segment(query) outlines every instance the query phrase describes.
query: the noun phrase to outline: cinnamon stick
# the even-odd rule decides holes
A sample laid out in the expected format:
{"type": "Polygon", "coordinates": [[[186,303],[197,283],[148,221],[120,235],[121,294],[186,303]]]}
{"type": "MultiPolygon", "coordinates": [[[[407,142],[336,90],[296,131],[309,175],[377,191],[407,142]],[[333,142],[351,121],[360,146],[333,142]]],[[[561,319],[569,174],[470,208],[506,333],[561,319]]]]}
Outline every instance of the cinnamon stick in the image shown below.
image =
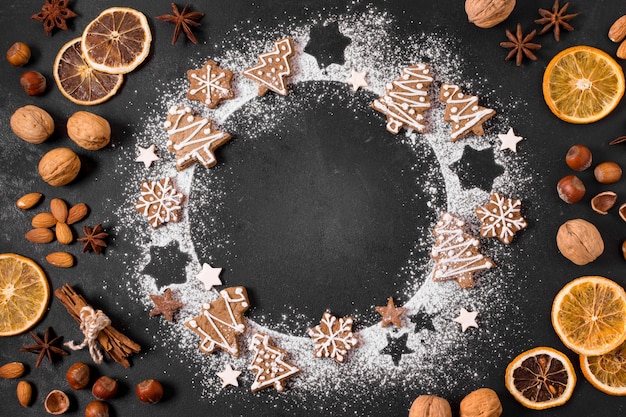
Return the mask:
{"type": "MultiPolygon", "coordinates": [[[[131,366],[127,358],[132,354],[140,352],[141,347],[136,343],[110,325],[100,331],[97,338],[104,351],[114,360],[127,368],[131,366]]],[[[80,312],[82,308],[89,305],[84,298],[73,289],[68,283],[55,291],[55,295],[66,308],[71,316],[80,324],[81,323],[80,312]]]]}

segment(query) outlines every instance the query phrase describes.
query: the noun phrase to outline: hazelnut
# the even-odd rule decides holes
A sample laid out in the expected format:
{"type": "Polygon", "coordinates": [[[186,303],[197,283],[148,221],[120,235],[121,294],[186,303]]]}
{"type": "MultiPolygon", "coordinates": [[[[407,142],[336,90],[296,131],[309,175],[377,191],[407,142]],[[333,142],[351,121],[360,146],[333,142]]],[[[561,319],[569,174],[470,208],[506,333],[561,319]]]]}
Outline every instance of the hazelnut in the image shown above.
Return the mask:
{"type": "Polygon", "coordinates": [[[480,388],[467,395],[460,403],[460,417],[499,417],[503,411],[501,403],[497,394],[494,390],[487,388],[480,388]]]}
{"type": "Polygon", "coordinates": [[[70,367],[66,373],[66,379],[71,388],[75,390],[79,390],[83,389],[88,385],[90,378],[90,369],[88,365],[81,362],[77,362],[70,367]]]}
{"type": "Polygon", "coordinates": [[[40,73],[36,71],[29,71],[22,74],[20,78],[20,83],[25,92],[30,96],[36,96],[40,95],[44,93],[46,89],[46,78],[40,73]]]}
{"type": "Polygon", "coordinates": [[[59,390],[52,390],[47,396],[44,401],[44,408],[49,414],[58,415],[65,413],[69,408],[69,404],[70,404],[68,396],[63,392],[59,390]]]}
{"type": "Polygon", "coordinates": [[[100,116],[86,111],[78,111],[71,116],[67,122],[67,128],[68,136],[79,146],[88,150],[98,150],[109,144],[111,133],[111,129],[107,120],[100,116]]]}
{"type": "Polygon", "coordinates": [[[30,59],[31,55],[31,51],[28,45],[22,42],[16,42],[6,51],[6,58],[9,63],[14,66],[22,66],[26,64],[30,59]]]}
{"type": "Polygon", "coordinates": [[[581,200],[584,196],[586,191],[585,187],[583,183],[577,176],[573,175],[569,175],[564,177],[558,182],[557,187],[557,191],[560,198],[568,204],[572,204],[577,202],[581,200]]]}
{"type": "Polygon", "coordinates": [[[600,214],[606,215],[608,211],[613,207],[617,199],[617,194],[611,191],[606,191],[598,194],[592,198],[591,202],[591,206],[594,211],[600,214]]]}
{"type": "Polygon", "coordinates": [[[597,181],[602,184],[611,184],[619,181],[622,175],[622,169],[617,163],[613,162],[603,162],[596,166],[594,170],[594,175],[597,181]]]}
{"type": "Polygon", "coordinates": [[[625,239],[622,243],[621,247],[622,251],[623,258],[626,260],[626,241],[625,239]]]}
{"type": "Polygon", "coordinates": [[[88,404],[85,410],[85,417],[109,417],[109,408],[107,403],[100,401],[93,401],[88,404]]]}
{"type": "Polygon", "coordinates": [[[409,417],[452,417],[451,408],[447,400],[433,395],[421,395],[414,400],[409,412],[409,417]]]}
{"type": "Polygon", "coordinates": [[[38,166],[39,174],[44,181],[53,186],[62,186],[68,184],[76,178],[80,170],[81,164],[80,160],[76,154],[71,150],[67,148],[56,148],[46,153],[41,159],[38,166]]]}
{"type": "Polygon", "coordinates": [[[10,118],[10,125],[12,130],[18,137],[27,142],[35,144],[42,143],[50,137],[54,131],[55,127],[52,117],[45,110],[33,105],[27,105],[16,110],[10,118]]]}
{"type": "Polygon", "coordinates": [[[114,398],[117,393],[118,389],[118,382],[114,379],[107,376],[102,376],[97,379],[92,388],[92,392],[93,396],[99,400],[108,400],[114,398]]]}
{"type": "Polygon", "coordinates": [[[583,171],[587,169],[591,166],[592,162],[592,156],[591,151],[587,147],[583,145],[578,144],[571,147],[568,151],[565,158],[566,164],[572,169],[576,171],[583,171]]]}
{"type": "Polygon", "coordinates": [[[577,265],[585,265],[597,259],[604,252],[604,243],[599,231],[594,225],[587,221],[582,219],[574,219],[566,222],[559,228],[556,239],[558,248],[562,255],[577,265]]]}
{"type": "Polygon", "coordinates": [[[155,404],[159,402],[163,396],[164,393],[163,388],[160,382],[154,379],[149,379],[143,381],[136,385],[136,394],[139,400],[146,403],[155,404]]]}

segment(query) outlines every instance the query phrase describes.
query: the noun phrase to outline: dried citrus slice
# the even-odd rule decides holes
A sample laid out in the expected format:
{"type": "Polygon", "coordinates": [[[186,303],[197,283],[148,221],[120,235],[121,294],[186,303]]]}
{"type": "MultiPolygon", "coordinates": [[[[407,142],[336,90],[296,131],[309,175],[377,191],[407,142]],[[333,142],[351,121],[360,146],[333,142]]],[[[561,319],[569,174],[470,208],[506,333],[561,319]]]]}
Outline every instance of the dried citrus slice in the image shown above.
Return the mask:
{"type": "Polygon", "coordinates": [[[82,51],[86,61],[95,69],[104,72],[115,74],[123,74],[132,71],[144,61],[150,51],[151,33],[147,20],[144,14],[134,9],[122,7],[114,7],[105,10],[84,29],[81,41],[82,51]]]}
{"type": "Polygon", "coordinates": [[[621,396],[626,396],[626,343],[623,343],[620,347],[606,354],[597,356],[588,356],[580,355],[580,363],[582,372],[585,377],[593,386],[601,391],[610,395],[621,396]]]}
{"type": "Polygon", "coordinates": [[[624,74],[620,65],[608,54],[596,48],[581,45],[572,47],[558,53],[549,63],[544,73],[543,84],[543,92],[544,98],[551,111],[559,118],[570,123],[583,124],[592,123],[605,117],[618,105],[624,93],[625,87],[624,74]]]}
{"type": "Polygon", "coordinates": [[[0,254],[0,336],[9,336],[19,334],[34,326],[41,318],[47,309],[50,293],[48,281],[43,271],[33,260],[16,254],[0,254]]]}
{"type": "Polygon", "coordinates": [[[123,75],[119,74],[110,74],[95,70],[83,58],[81,48],[81,38],[77,38],[68,42],[61,48],[56,57],[53,68],[53,74],[58,87],[62,94],[67,98],[73,102],[80,105],[93,105],[101,103],[107,100],[115,94],[123,82],[123,75]]]}
{"type": "Polygon", "coordinates": [[[565,345],[578,354],[589,356],[603,355],[619,347],[626,339],[626,293],[620,285],[609,279],[597,276],[585,276],[576,279],[564,286],[555,297],[552,308],[552,324],[557,334],[565,345]]]}
{"type": "Polygon", "coordinates": [[[561,405],[567,402],[571,396],[576,383],[576,376],[572,363],[564,354],[555,349],[548,347],[538,347],[519,354],[507,367],[505,374],[505,385],[518,402],[528,408],[540,410],[561,405]]]}

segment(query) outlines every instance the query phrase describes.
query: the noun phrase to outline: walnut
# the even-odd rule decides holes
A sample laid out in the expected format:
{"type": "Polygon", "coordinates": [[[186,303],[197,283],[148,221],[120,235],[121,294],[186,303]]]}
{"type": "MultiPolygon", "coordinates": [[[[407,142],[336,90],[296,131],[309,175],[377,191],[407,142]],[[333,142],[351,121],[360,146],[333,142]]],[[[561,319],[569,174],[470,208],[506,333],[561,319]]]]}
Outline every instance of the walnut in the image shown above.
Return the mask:
{"type": "Polygon", "coordinates": [[[503,411],[501,403],[496,392],[488,388],[480,388],[467,395],[460,403],[460,417],[499,417],[503,411]]]}
{"type": "Polygon", "coordinates": [[[109,143],[111,134],[111,129],[107,120],[100,116],[86,111],[78,111],[71,116],[67,122],[67,128],[68,136],[79,146],[88,150],[98,150],[104,147],[109,143]]]}
{"type": "Polygon", "coordinates": [[[10,126],[14,133],[23,140],[30,143],[37,144],[42,143],[50,137],[54,131],[55,127],[53,119],[45,110],[33,105],[27,105],[16,110],[10,118],[10,126]]]}
{"type": "Polygon", "coordinates": [[[62,186],[67,184],[74,180],[80,171],[81,163],[79,157],[71,150],[67,148],[56,148],[45,154],[41,159],[38,166],[39,174],[44,181],[53,186],[62,186]]]}
{"type": "Polygon", "coordinates": [[[469,21],[482,28],[490,28],[505,20],[512,12],[515,6],[516,2],[515,0],[466,0],[465,5],[465,10],[468,16],[469,21]]]}
{"type": "Polygon", "coordinates": [[[563,256],[578,265],[584,265],[593,261],[603,253],[604,249],[604,243],[599,231],[593,224],[582,219],[574,219],[566,222],[559,228],[556,239],[558,248],[563,256]]]}
{"type": "Polygon", "coordinates": [[[433,395],[421,395],[414,400],[409,412],[409,417],[452,417],[452,413],[451,408],[447,400],[433,395]]]}

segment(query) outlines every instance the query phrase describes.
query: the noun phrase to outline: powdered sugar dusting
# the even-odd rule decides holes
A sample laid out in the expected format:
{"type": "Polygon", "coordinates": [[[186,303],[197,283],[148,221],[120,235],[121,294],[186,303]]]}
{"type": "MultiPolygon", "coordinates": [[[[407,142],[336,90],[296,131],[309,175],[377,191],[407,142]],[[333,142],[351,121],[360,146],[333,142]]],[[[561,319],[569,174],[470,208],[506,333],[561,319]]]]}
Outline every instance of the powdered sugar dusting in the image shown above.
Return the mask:
{"type": "MultiPolygon", "coordinates": [[[[248,319],[240,358],[235,358],[223,353],[206,355],[199,352],[197,336],[182,324],[199,313],[201,304],[217,299],[217,291],[207,292],[195,277],[202,268],[190,237],[189,206],[196,195],[210,195],[214,210],[207,214],[215,246],[234,248],[220,204],[226,192],[220,176],[231,169],[218,159],[218,167],[208,173],[209,182],[192,187],[195,167],[177,173],[173,155],[166,151],[167,136],[163,125],[168,109],[175,105],[189,106],[198,113],[214,120],[221,131],[233,125],[255,137],[263,134],[264,120],[289,117],[307,109],[287,109],[277,100],[273,114],[255,113],[255,120],[243,120],[238,112],[244,104],[248,106],[247,114],[254,113],[257,87],[252,81],[237,75],[232,80],[236,98],[224,102],[213,111],[208,111],[202,104],[186,100],[187,80],[184,73],[160,86],[162,97],[140,122],[141,128],[133,143],[119,146],[126,163],[121,163],[118,174],[128,186],[123,192],[128,205],[117,208],[116,214],[121,220],[116,233],[143,249],[142,257],[129,261],[129,292],[149,310],[153,307],[148,294],[162,291],[152,277],[142,272],[150,260],[150,247],[177,241],[190,260],[186,267],[187,282],[168,285],[184,304],[174,324],[165,326],[153,336],[153,342],[181,358],[181,363],[195,371],[197,388],[204,398],[214,401],[235,401],[245,404],[253,377],[249,370],[241,375],[241,388],[222,390],[217,373],[229,362],[237,370],[246,370],[252,357],[245,343],[258,330],[270,335],[276,346],[290,353],[288,360],[303,371],[289,382],[286,395],[268,394],[267,402],[281,400],[283,409],[293,407],[316,409],[325,405],[328,397],[346,392],[346,397],[333,406],[345,413],[360,415],[350,402],[364,407],[376,401],[377,393],[362,386],[374,384],[394,390],[398,397],[420,389],[457,395],[464,381],[483,378],[490,370],[470,357],[478,345],[506,356],[506,339],[526,337],[516,325],[499,326],[516,308],[509,295],[516,287],[513,277],[520,274],[509,262],[510,257],[522,258],[515,244],[508,246],[489,240],[481,240],[483,253],[497,263],[495,267],[477,277],[477,286],[470,290],[460,290],[455,282],[435,283],[430,277],[434,264],[431,260],[410,256],[399,273],[413,284],[404,289],[408,298],[404,327],[396,330],[383,329],[380,324],[358,329],[359,315],[355,314],[355,334],[359,342],[341,366],[331,360],[315,359],[311,338],[289,334],[290,322],[310,320],[296,311],[273,329],[248,319]],[[142,180],[157,180],[167,176],[172,176],[176,188],[186,195],[181,221],[152,230],[133,208],[142,180]],[[389,336],[395,338],[408,333],[407,346],[413,353],[404,353],[396,367],[390,357],[380,353],[387,345],[389,336]],[[148,170],[136,162],[136,145],[147,146],[155,142],[161,159],[148,170]],[[462,333],[458,324],[453,321],[461,307],[478,312],[479,328],[462,333]],[[433,329],[419,327],[408,318],[419,311],[429,316],[433,329]]],[[[494,180],[493,189],[514,198],[529,199],[532,174],[528,170],[523,151],[516,154],[499,151],[497,134],[505,132],[513,122],[507,117],[507,108],[517,105],[499,100],[487,81],[460,79],[463,61],[455,43],[441,35],[418,34],[402,40],[394,36],[394,20],[387,14],[370,7],[366,12],[329,17],[311,23],[277,27],[274,32],[244,33],[238,28],[232,29],[237,39],[222,46],[223,56],[190,58],[189,68],[200,68],[209,57],[238,74],[255,63],[257,55],[270,49],[274,41],[287,35],[293,38],[296,50],[292,83],[318,82],[324,85],[330,95],[337,95],[336,82],[344,83],[352,69],[368,72],[369,93],[383,95],[385,83],[398,77],[403,67],[420,62],[429,62],[435,81],[430,90],[432,109],[425,114],[428,133],[401,132],[396,139],[419,158],[428,146],[437,158],[428,175],[414,178],[431,197],[429,206],[439,214],[448,211],[464,218],[474,236],[478,236],[478,221],[473,213],[475,208],[488,202],[490,192],[476,188],[465,189],[450,166],[461,158],[465,145],[477,150],[492,149],[496,163],[504,167],[505,173],[494,180]],[[450,142],[450,124],[443,121],[444,107],[438,100],[438,90],[442,82],[454,82],[498,113],[485,126],[485,137],[471,136],[456,143],[450,142]],[[312,25],[337,20],[341,32],[353,40],[345,51],[346,64],[320,69],[314,57],[303,52],[312,25]],[[448,197],[445,206],[439,206],[436,195],[443,192],[448,197]]],[[[356,93],[346,101],[352,106],[369,107],[369,101],[356,93]]],[[[432,233],[417,237],[417,247],[430,248],[434,241],[432,233]]],[[[213,266],[220,266],[221,259],[210,259],[213,266]]],[[[384,117],[372,110],[372,117],[384,117]]],[[[228,287],[238,282],[226,282],[228,287]]]]}

